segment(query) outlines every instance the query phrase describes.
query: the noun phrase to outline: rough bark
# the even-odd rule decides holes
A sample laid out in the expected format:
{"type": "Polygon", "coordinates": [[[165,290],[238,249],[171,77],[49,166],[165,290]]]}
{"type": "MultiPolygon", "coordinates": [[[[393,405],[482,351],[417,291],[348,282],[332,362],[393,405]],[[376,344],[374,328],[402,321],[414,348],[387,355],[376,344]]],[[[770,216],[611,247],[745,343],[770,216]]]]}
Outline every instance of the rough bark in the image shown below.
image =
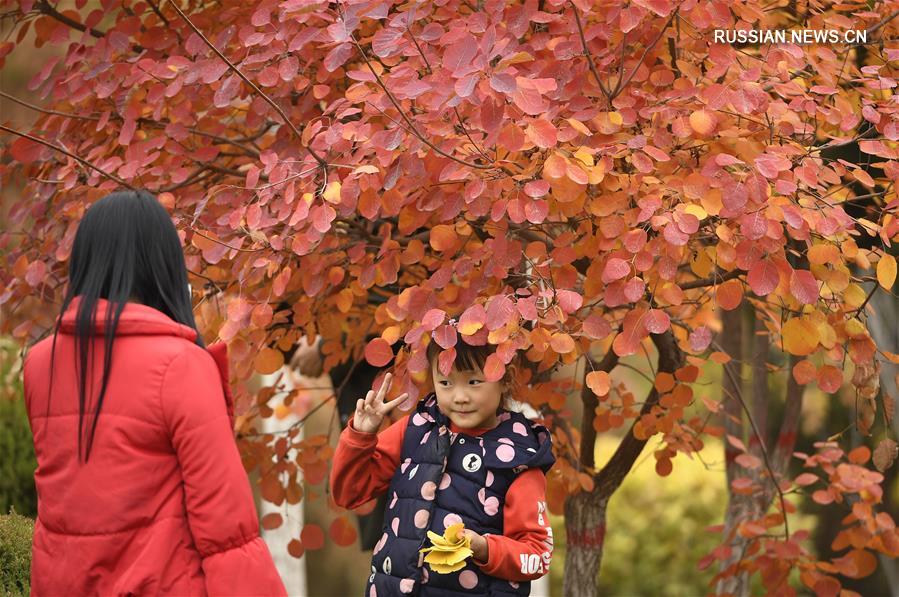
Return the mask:
{"type": "Polygon", "coordinates": [[[565,519],[567,535],[566,541],[567,549],[563,589],[564,593],[567,597],[591,597],[597,595],[597,578],[600,567],[606,530],[606,513],[608,498],[600,498],[595,490],[591,492],[583,492],[570,497],[565,503],[565,519]]]}
{"type": "MultiPolygon", "coordinates": [[[[742,395],[743,327],[743,313],[741,309],[722,312],[722,349],[733,359],[724,366],[722,385],[722,394],[725,434],[742,439],[744,431],[743,424],[743,414],[740,396],[742,395]]],[[[742,508],[746,505],[731,491],[731,483],[741,474],[734,458],[740,453],[726,440],[724,444],[728,495],[729,499],[725,517],[724,537],[728,540],[734,535],[740,519],[744,514],[742,508]]],[[[748,585],[746,574],[726,576],[719,581],[716,588],[716,594],[744,595],[748,585]]],[[[728,573],[738,564],[741,555],[739,551],[721,562],[719,572],[728,573]]]]}

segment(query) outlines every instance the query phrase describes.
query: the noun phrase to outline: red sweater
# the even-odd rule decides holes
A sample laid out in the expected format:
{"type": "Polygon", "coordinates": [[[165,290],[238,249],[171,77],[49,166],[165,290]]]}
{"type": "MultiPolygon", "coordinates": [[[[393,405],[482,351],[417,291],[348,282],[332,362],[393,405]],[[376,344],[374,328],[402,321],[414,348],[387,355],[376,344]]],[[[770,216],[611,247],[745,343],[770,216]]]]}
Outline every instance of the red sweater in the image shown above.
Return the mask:
{"type": "MultiPolygon", "coordinates": [[[[488,546],[488,558],[486,562],[475,562],[485,574],[509,581],[533,581],[547,572],[552,552],[553,540],[546,510],[546,477],[540,469],[528,469],[519,475],[509,487],[503,511],[504,535],[486,535],[488,546]]],[[[331,491],[336,504],[347,509],[357,508],[386,491],[399,464],[401,449],[409,416],[407,415],[378,434],[358,432],[352,427],[352,418],[340,437],[334,458],[331,480],[331,491]]],[[[489,429],[460,429],[451,424],[451,431],[478,436],[489,429]]]]}

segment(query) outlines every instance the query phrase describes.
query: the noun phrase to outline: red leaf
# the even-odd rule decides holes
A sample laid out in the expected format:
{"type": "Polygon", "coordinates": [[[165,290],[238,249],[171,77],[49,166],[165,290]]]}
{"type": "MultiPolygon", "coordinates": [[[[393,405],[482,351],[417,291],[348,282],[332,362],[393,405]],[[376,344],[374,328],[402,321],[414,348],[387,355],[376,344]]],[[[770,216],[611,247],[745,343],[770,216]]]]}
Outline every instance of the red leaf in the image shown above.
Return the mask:
{"type": "Polygon", "coordinates": [[[499,328],[507,324],[516,312],[516,307],[514,302],[508,297],[504,295],[496,295],[489,300],[486,310],[486,327],[491,331],[499,328]]]}
{"type": "Polygon", "coordinates": [[[421,321],[423,328],[427,331],[432,331],[443,322],[446,316],[446,312],[440,309],[430,309],[424,316],[421,321]]]}
{"type": "Polygon", "coordinates": [[[516,77],[517,87],[512,94],[512,98],[515,105],[528,115],[540,115],[547,111],[548,107],[548,103],[542,96],[535,83],[531,80],[524,77],[516,77]]]}
{"type": "Polygon", "coordinates": [[[505,365],[497,354],[493,353],[488,356],[485,362],[484,369],[483,371],[487,382],[495,382],[501,380],[505,373],[505,365]]]}
{"type": "Polygon", "coordinates": [[[328,72],[333,72],[343,65],[352,54],[354,50],[353,45],[349,43],[343,43],[331,49],[325,57],[323,64],[325,68],[328,72]]]}
{"type": "Polygon", "coordinates": [[[550,186],[548,182],[544,180],[532,180],[525,184],[524,189],[525,194],[533,198],[538,198],[547,194],[550,190],[550,186]]]}
{"type": "Polygon", "coordinates": [[[438,356],[438,370],[445,376],[450,375],[457,353],[456,348],[452,347],[440,352],[438,356]]]}
{"type": "Polygon", "coordinates": [[[200,78],[203,83],[208,85],[217,81],[229,70],[229,65],[217,57],[205,60],[200,68],[200,78]]]}
{"type": "Polygon", "coordinates": [[[281,513],[269,513],[262,517],[261,521],[261,525],[263,529],[270,530],[275,529],[279,527],[283,524],[283,519],[281,513]]]}
{"type": "Polygon", "coordinates": [[[354,524],[349,521],[346,516],[338,516],[331,524],[329,530],[329,535],[334,544],[342,547],[346,547],[354,544],[357,537],[357,532],[354,524]]]}
{"type": "Polygon", "coordinates": [[[818,481],[818,476],[811,473],[803,473],[795,478],[795,483],[800,486],[807,486],[812,484],[818,481]]]}
{"type": "Polygon", "coordinates": [[[368,343],[365,348],[365,357],[368,363],[376,367],[382,367],[386,365],[393,359],[394,355],[390,345],[382,338],[375,338],[368,343]]]}
{"type": "Polygon", "coordinates": [[[634,277],[627,281],[624,286],[623,292],[626,299],[630,302],[637,302],[642,298],[645,290],[645,282],[640,277],[634,277]]]}
{"type": "Polygon", "coordinates": [[[287,546],[287,550],[289,554],[293,557],[298,559],[302,557],[305,550],[302,543],[296,539],[292,539],[287,546]]]}
{"type": "Polygon", "coordinates": [[[531,122],[526,131],[528,138],[538,147],[545,149],[554,147],[558,141],[557,136],[558,132],[555,126],[548,120],[544,118],[538,118],[531,122]]]}
{"type": "Polygon", "coordinates": [[[378,29],[372,40],[372,50],[377,57],[384,58],[397,53],[402,50],[402,44],[398,43],[404,32],[400,29],[392,27],[384,27],[378,29]]]}
{"type": "Polygon", "coordinates": [[[45,152],[49,151],[46,147],[29,139],[22,137],[18,137],[10,146],[10,153],[14,159],[23,164],[30,164],[34,162],[39,161],[44,158],[45,152]]]}
{"type": "Polygon", "coordinates": [[[453,73],[464,68],[470,68],[478,48],[477,40],[470,33],[458,40],[447,48],[443,56],[442,63],[443,67],[453,73]]]}
{"type": "Polygon", "coordinates": [[[669,15],[673,7],[671,0],[634,0],[634,5],[643,7],[653,12],[661,17],[665,17],[669,15]]]}
{"type": "Polygon", "coordinates": [[[740,214],[748,201],[748,191],[743,183],[737,183],[722,189],[722,204],[731,214],[740,214]]]}
{"type": "Polygon", "coordinates": [[[455,346],[457,342],[457,328],[448,324],[442,324],[432,333],[432,336],[438,345],[445,349],[448,349],[455,346]]]}
{"type": "Polygon", "coordinates": [[[794,270],[791,275],[790,284],[790,290],[793,296],[803,304],[815,304],[819,296],[819,289],[818,282],[810,271],[804,270],[794,270]]]}
{"type": "Polygon", "coordinates": [[[601,339],[609,335],[612,331],[609,323],[598,313],[592,313],[583,323],[582,330],[584,334],[594,339],[601,339]]]}
{"type": "Polygon", "coordinates": [[[666,312],[658,309],[650,309],[647,313],[644,320],[644,325],[649,332],[657,334],[660,334],[668,330],[670,326],[670,319],[666,312]]]}
{"type": "Polygon", "coordinates": [[[689,338],[689,342],[692,350],[697,353],[705,351],[711,343],[712,339],[712,332],[707,326],[701,326],[690,333],[689,338]]]}
{"type": "Polygon", "coordinates": [[[307,523],[302,529],[300,539],[306,550],[316,550],[322,548],[324,544],[324,533],[319,525],[312,523],[307,523]]]}
{"type": "Polygon", "coordinates": [[[843,381],[843,374],[841,370],[829,365],[824,365],[818,370],[817,381],[818,385],[821,390],[828,393],[834,393],[838,391],[842,385],[843,381]]]}
{"type": "Polygon", "coordinates": [[[42,261],[35,261],[30,263],[25,274],[25,281],[33,288],[35,288],[43,282],[47,269],[46,263],[42,261]]]}
{"type": "Polygon", "coordinates": [[[583,305],[583,297],[576,292],[568,290],[558,290],[556,293],[556,298],[564,313],[571,314],[577,311],[583,305]]]}
{"type": "Polygon", "coordinates": [[[460,334],[470,336],[474,334],[483,327],[486,322],[487,315],[483,306],[479,304],[474,304],[466,309],[460,318],[458,325],[458,330],[460,334]]]}
{"type": "Polygon", "coordinates": [[[534,321],[538,319],[539,315],[536,305],[536,301],[537,297],[531,296],[533,297],[521,298],[517,299],[516,305],[519,312],[524,319],[534,321]]]}
{"type": "Polygon", "coordinates": [[[753,292],[759,296],[766,296],[775,290],[779,281],[779,275],[776,266],[768,260],[759,260],[750,267],[747,278],[748,283],[753,292]]]}
{"type": "Polygon", "coordinates": [[[629,274],[631,270],[630,265],[624,259],[612,257],[608,260],[604,268],[602,275],[602,280],[607,284],[616,280],[623,278],[629,274]]]}

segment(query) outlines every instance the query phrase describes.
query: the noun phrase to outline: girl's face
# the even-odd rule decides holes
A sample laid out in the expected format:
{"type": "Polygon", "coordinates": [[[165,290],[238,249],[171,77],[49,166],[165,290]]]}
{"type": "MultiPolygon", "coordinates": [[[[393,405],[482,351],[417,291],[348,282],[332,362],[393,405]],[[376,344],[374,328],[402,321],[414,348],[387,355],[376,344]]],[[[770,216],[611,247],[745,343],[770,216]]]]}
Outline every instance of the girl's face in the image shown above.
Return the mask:
{"type": "Polygon", "coordinates": [[[440,373],[436,360],[432,364],[432,372],[438,407],[457,427],[465,429],[492,428],[497,424],[497,411],[500,405],[505,387],[502,382],[488,382],[480,368],[473,371],[458,371],[454,366],[447,377],[440,373]]]}

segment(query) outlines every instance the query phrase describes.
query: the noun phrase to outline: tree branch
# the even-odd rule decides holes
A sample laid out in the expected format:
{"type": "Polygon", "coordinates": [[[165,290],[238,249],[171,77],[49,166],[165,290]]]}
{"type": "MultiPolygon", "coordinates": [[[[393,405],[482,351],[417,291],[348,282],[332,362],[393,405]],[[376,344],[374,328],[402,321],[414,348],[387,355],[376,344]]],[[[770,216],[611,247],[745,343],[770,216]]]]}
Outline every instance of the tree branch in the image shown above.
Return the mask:
{"type": "Polygon", "coordinates": [[[0,130],[25,138],[45,146],[65,155],[71,158],[111,180],[131,190],[137,190],[132,185],[96,166],[90,162],[64,149],[45,140],[2,125],[0,125],[0,130]]]}
{"type": "MultiPolygon", "coordinates": [[[[600,498],[607,498],[612,495],[632,468],[648,440],[637,439],[634,435],[634,425],[632,425],[609,462],[601,471],[594,476],[595,484],[600,498]]],[[[670,329],[662,334],[651,334],[651,338],[658,350],[658,371],[672,374],[683,364],[684,356],[670,329]]],[[[657,389],[653,387],[641,409],[640,414],[648,414],[657,403],[660,397],[657,389]]]]}
{"type": "Polygon", "coordinates": [[[83,32],[88,31],[93,37],[98,38],[105,37],[105,33],[93,28],[88,29],[84,24],[78,22],[63,14],[58,12],[47,0],[39,0],[34,6],[39,12],[48,16],[70,27],[83,32]]]}
{"type": "Polygon", "coordinates": [[[578,10],[573,0],[569,0],[574,14],[584,55],[587,59],[590,70],[598,86],[606,97],[610,106],[612,97],[608,88],[602,83],[590,53],[588,49],[581,22],[578,10]]]}

